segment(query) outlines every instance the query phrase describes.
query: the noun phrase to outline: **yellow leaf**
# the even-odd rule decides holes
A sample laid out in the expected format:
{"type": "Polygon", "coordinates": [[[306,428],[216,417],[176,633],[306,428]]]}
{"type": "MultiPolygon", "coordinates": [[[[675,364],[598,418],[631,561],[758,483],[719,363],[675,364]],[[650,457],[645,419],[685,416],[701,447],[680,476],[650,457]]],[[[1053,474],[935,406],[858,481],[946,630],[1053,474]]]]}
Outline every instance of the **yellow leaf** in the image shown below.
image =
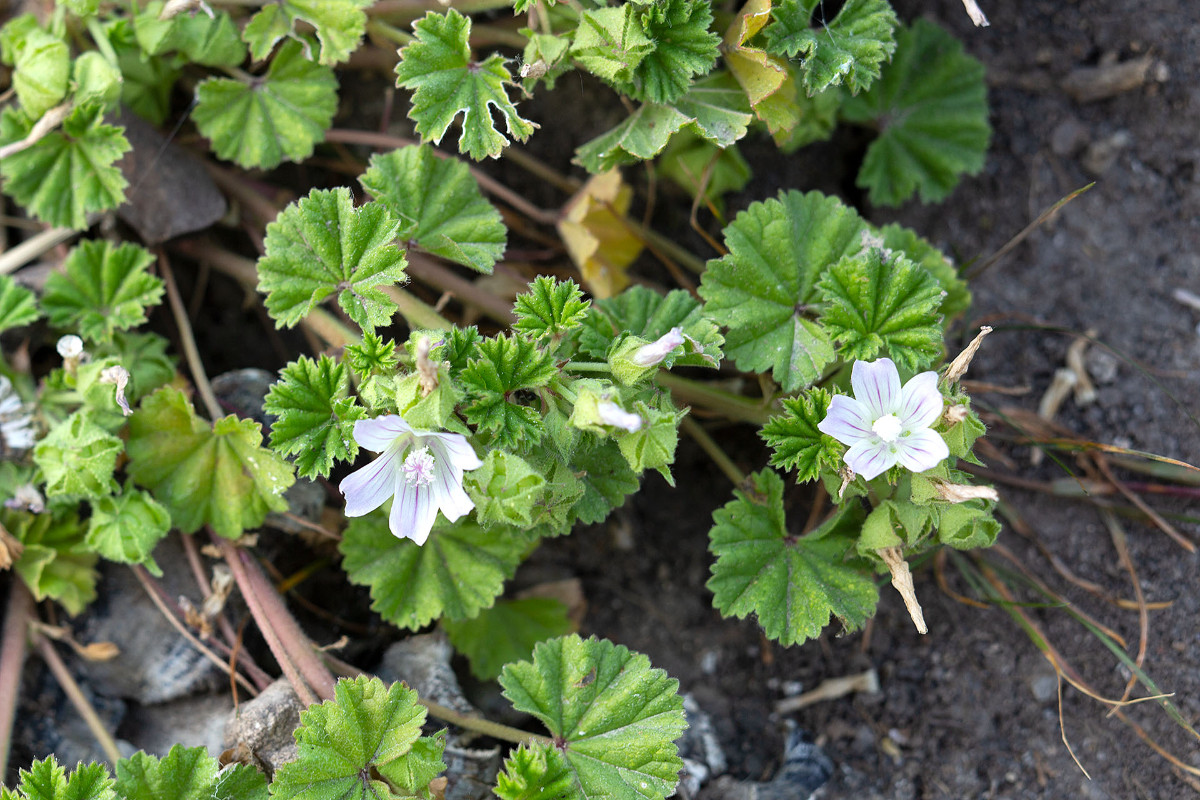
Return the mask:
{"type": "Polygon", "coordinates": [[[744,90],[757,117],[767,125],[769,131],[777,140],[786,139],[788,134],[799,122],[801,111],[795,100],[796,90],[794,71],[786,60],[769,54],[760,48],[748,47],[744,43],[757,34],[770,19],[771,0],[748,0],[727,31],[724,38],[725,58],[730,71],[744,90]]]}
{"type": "Polygon", "coordinates": [[[571,258],[580,271],[583,281],[594,297],[604,299],[617,294],[629,284],[627,269],[643,250],[643,243],[637,238],[625,217],[632,199],[632,190],[623,181],[618,170],[614,169],[592,177],[567,204],[565,217],[558,223],[558,230],[571,258]]]}

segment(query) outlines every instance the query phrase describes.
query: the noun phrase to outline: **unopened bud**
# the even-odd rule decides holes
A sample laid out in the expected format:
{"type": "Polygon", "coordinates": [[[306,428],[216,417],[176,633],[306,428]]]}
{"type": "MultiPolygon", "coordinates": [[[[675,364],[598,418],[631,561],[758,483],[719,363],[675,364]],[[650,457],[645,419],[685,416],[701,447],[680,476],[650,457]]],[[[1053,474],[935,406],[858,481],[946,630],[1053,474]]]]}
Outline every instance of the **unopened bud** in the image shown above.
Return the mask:
{"type": "Polygon", "coordinates": [[[948,407],[942,416],[949,427],[962,422],[969,416],[969,408],[964,404],[956,404],[948,407]]]}
{"type": "Polygon", "coordinates": [[[64,360],[75,359],[76,363],[82,356],[84,352],[82,339],[78,336],[74,335],[65,335],[59,339],[56,345],[56,349],[59,354],[64,360]]]}
{"type": "Polygon", "coordinates": [[[660,363],[678,347],[684,343],[684,335],[681,327],[677,326],[652,343],[640,347],[632,356],[630,360],[636,365],[644,367],[654,366],[660,363]]]}
{"type": "Polygon", "coordinates": [[[993,329],[988,326],[982,326],[979,333],[965,349],[951,362],[942,379],[943,385],[950,386],[959,381],[966,372],[984,337],[991,333],[993,329]]]}
{"type": "Polygon", "coordinates": [[[597,403],[596,410],[599,418],[603,424],[622,429],[628,432],[636,432],[643,426],[643,419],[635,413],[625,411],[613,401],[602,400],[597,403]]]}
{"type": "Polygon", "coordinates": [[[167,0],[158,17],[158,21],[167,21],[182,13],[187,12],[192,13],[198,10],[203,10],[210,18],[215,18],[214,13],[207,3],[202,0],[167,0]]]}
{"type": "Polygon", "coordinates": [[[421,336],[416,345],[416,368],[422,396],[427,396],[438,388],[439,382],[437,366],[429,357],[431,342],[428,336],[421,336]]]}
{"type": "Polygon", "coordinates": [[[42,513],[45,509],[44,498],[33,484],[24,484],[17,487],[12,497],[4,501],[4,507],[15,510],[24,510],[36,514],[42,513]]]}

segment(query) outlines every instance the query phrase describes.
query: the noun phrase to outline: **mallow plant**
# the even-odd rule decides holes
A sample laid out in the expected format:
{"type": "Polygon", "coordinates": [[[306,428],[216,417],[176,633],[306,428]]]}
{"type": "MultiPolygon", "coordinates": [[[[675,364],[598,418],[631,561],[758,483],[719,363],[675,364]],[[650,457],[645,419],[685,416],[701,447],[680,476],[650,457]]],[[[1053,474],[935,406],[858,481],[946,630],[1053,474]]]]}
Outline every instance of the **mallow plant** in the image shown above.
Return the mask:
{"type": "MultiPolygon", "coordinates": [[[[130,565],[147,583],[160,573],[154,546],[171,531],[206,535],[226,561],[280,668],[308,707],[295,734],[300,759],[267,776],[187,748],[117,760],[115,781],[97,764],[67,772],[52,760],[38,761],[3,798],[194,796],[324,798],[440,796],[446,732],[426,732],[427,715],[514,743],[493,790],[499,798],[663,798],[673,794],[682,763],[674,743],[686,726],[677,682],[619,644],[575,635],[562,603],[503,595],[519,564],[544,542],[605,520],[655,471],[669,484],[681,429],[696,437],[734,483],[732,498],[712,516],[710,592],[723,615],[755,618],[771,640],[798,646],[831,625],[852,631],[875,613],[881,576],[892,576],[920,630],[926,630],[908,566],[939,547],[982,548],[996,539],[995,493],[958,468],[984,429],[960,383],[972,350],[945,367],[947,332],[971,301],[954,265],[932,244],[900,225],[875,226],[839,198],[795,189],[749,204],[722,227],[708,261],[632,221],[620,167],[647,162],[720,216],[722,196],[750,180],[736,143],[752,134],[771,138],[783,154],[830,136],[840,121],[876,131],[856,179],[874,205],[945,198],[963,174],[980,170],[989,135],[981,68],[947,32],[924,20],[903,26],[886,0],[849,0],[829,19],[817,0],[751,0],[734,12],[705,0],[515,1],[516,29],[494,22],[505,1],[420,6],[353,0],[228,3],[65,1],[44,16],[20,15],[0,27],[0,57],[12,78],[0,120],[2,190],[61,241],[101,220],[132,191],[117,163],[131,148],[113,114],[119,104],[157,125],[184,114],[243,199],[259,186],[237,172],[308,159],[324,141],[380,143],[380,138],[331,128],[348,59],[362,47],[386,53],[419,142],[386,141],[352,185],[308,189],[251,236],[260,246],[250,279],[275,327],[305,327],[314,346],[281,368],[263,403],[270,429],[224,410],[210,389],[168,257],[195,251],[99,236],[77,242],[37,292],[0,275],[0,330],[6,331],[1,381],[0,561],[32,595],[78,615],[95,596],[98,559],[130,565]],[[481,680],[498,679],[508,700],[546,729],[532,734],[457,713],[365,675],[336,682],[252,557],[254,531],[290,509],[285,493],[298,481],[327,482],[346,579],[369,590],[375,613],[401,631],[441,627],[481,680]],[[590,73],[626,102],[627,117],[577,148],[575,162],[593,176],[556,221],[579,272],[537,275],[491,323],[457,324],[401,288],[417,259],[487,276],[503,258],[511,231],[488,194],[526,208],[466,162],[434,148],[453,140],[466,159],[494,158],[562,120],[526,120],[517,105],[574,71],[590,73]],[[771,463],[746,476],[688,413],[694,408],[759,427],[771,463]],[[700,274],[695,290],[630,285],[628,268],[645,242],[700,274]],[[178,329],[197,404],[167,340],[144,326],[164,298],[178,329]],[[784,509],[787,495],[829,505],[805,527],[784,509]],[[760,390],[742,395],[709,378],[735,373],[760,390]],[[510,50],[483,55],[472,44],[500,41],[510,50]],[[54,355],[30,361],[29,349],[54,344],[54,355]]],[[[242,668],[232,676],[252,686],[266,674],[242,668]]]]}

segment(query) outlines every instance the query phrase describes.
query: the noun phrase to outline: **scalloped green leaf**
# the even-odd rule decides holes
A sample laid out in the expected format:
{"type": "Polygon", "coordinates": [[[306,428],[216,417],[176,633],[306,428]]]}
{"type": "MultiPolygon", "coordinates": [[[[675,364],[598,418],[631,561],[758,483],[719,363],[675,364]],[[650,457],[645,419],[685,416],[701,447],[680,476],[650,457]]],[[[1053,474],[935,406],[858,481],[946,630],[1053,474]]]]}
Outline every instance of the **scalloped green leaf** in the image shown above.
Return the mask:
{"type": "Polygon", "coordinates": [[[972,296],[967,284],[960,276],[957,268],[940,250],[909,228],[893,223],[878,229],[878,233],[881,238],[880,245],[886,249],[903,251],[904,255],[926,269],[938,280],[946,294],[938,309],[948,321],[964,313],[971,306],[972,296]]]}
{"type": "Polygon", "coordinates": [[[67,44],[60,38],[39,28],[32,28],[16,39],[14,66],[11,81],[22,109],[30,118],[36,119],[63,100],[67,93],[71,71],[70,51],[67,44]]]}
{"type": "Polygon", "coordinates": [[[444,15],[431,12],[413,25],[415,40],[400,50],[400,60],[395,69],[398,86],[414,91],[409,117],[414,121],[422,141],[439,143],[452,122],[462,113],[462,129],[458,150],[476,160],[498,156],[509,142],[496,128],[492,116],[493,108],[504,118],[508,134],[523,143],[537,126],[519,115],[505,88],[513,80],[502,56],[494,54],[482,62],[472,62],[469,42],[471,19],[450,8],[444,15]]]}
{"type": "Polygon", "coordinates": [[[505,251],[507,230],[497,209],[484,198],[466,163],[454,158],[439,158],[431,147],[422,145],[405,147],[372,157],[368,169],[359,179],[362,186],[401,222],[399,238],[449,260],[489,274],[505,251]]]}
{"type": "Polygon", "coordinates": [[[602,7],[583,11],[571,45],[571,57],[585,69],[617,88],[631,83],[633,71],[654,46],[646,35],[638,17],[634,3],[627,3],[616,6],[602,7]]]}
{"type": "Polygon", "coordinates": [[[325,298],[337,293],[339,303],[348,316],[366,331],[389,324],[397,305],[378,288],[403,281],[406,262],[403,252],[394,245],[400,226],[383,205],[371,203],[354,209],[349,188],[341,187],[333,190],[316,190],[287,208],[266,228],[265,255],[258,260],[259,291],[267,295],[265,305],[273,320],[291,328],[325,298]]]}
{"type": "Polygon", "coordinates": [[[224,767],[202,747],[185,747],[176,743],[162,759],[143,752],[137,752],[129,758],[119,760],[116,765],[116,790],[121,800],[225,800],[232,798],[239,800],[268,800],[267,780],[256,767],[235,763],[224,767]]]}
{"type": "Polygon", "coordinates": [[[91,503],[92,511],[85,540],[88,549],[111,561],[129,564],[143,564],[154,575],[161,576],[162,572],[151,554],[157,544],[172,529],[171,518],[167,510],[147,493],[128,487],[121,495],[103,497],[91,503]]]}
{"type": "Polygon", "coordinates": [[[898,253],[886,254],[879,248],[871,247],[862,253],[844,258],[827,271],[817,286],[826,306],[819,319],[839,346],[838,355],[845,360],[872,360],[885,351],[903,369],[914,372],[929,366],[943,351],[944,333],[938,311],[945,294],[940,284],[926,269],[898,253]]]}
{"type": "Polygon", "coordinates": [[[250,47],[254,60],[264,60],[279,39],[289,35],[304,45],[306,59],[312,60],[311,45],[296,33],[297,22],[307,23],[315,29],[318,42],[316,60],[323,65],[332,66],[348,59],[361,43],[366,28],[367,18],[363,9],[373,4],[374,0],[279,0],[263,6],[251,19],[242,32],[242,37],[250,47]]]}
{"type": "Polygon", "coordinates": [[[497,784],[493,791],[502,800],[579,800],[582,796],[568,763],[562,753],[550,745],[522,743],[516,750],[511,751],[504,764],[503,769],[497,776],[497,784]]]}
{"type": "Polygon", "coordinates": [[[608,641],[570,635],[536,645],[532,660],[506,665],[499,679],[504,693],[517,710],[534,715],[547,727],[564,757],[583,798],[602,797],[617,800],[661,800],[674,793],[682,763],[674,741],[687,727],[677,682],[660,669],[651,668],[649,658],[608,641]]]}
{"type": "Polygon", "coordinates": [[[172,91],[180,73],[173,58],[147,56],[137,43],[133,20],[126,18],[118,18],[105,25],[104,30],[117,56],[117,60],[122,79],[121,92],[121,102],[137,114],[157,125],[162,125],[170,111],[172,91]]]}
{"type": "Polygon", "coordinates": [[[417,693],[402,682],[385,685],[380,679],[363,676],[337,681],[334,700],[311,706],[300,714],[301,724],[294,733],[300,757],[278,768],[271,786],[271,797],[277,800],[371,800],[428,797],[428,783],[446,767],[440,759],[445,745],[444,731],[433,737],[420,736],[427,710],[418,701],[417,693]]]}
{"type": "Polygon", "coordinates": [[[481,681],[492,681],[499,676],[505,664],[529,659],[537,643],[568,633],[573,626],[567,616],[567,608],[560,600],[544,597],[529,597],[515,600],[501,600],[472,619],[456,621],[447,620],[443,624],[451,644],[468,659],[472,674],[481,681]]]}
{"type": "Polygon", "coordinates": [[[416,630],[441,617],[453,620],[469,619],[491,606],[503,589],[503,583],[512,576],[529,543],[527,535],[517,530],[494,527],[485,529],[469,518],[436,528],[424,545],[418,545],[407,539],[399,539],[390,532],[386,515],[375,513],[351,520],[339,548],[344,558],[343,564],[351,583],[370,587],[373,609],[395,627],[416,630]]]}
{"type": "Polygon", "coordinates": [[[615,297],[597,301],[589,311],[579,338],[581,351],[598,358],[607,358],[613,344],[629,334],[652,342],[679,326],[685,337],[684,345],[678,354],[669,355],[660,364],[665,367],[682,366],[716,367],[721,361],[724,339],[713,322],[705,316],[703,307],[686,290],[672,290],[664,296],[644,286],[633,286],[615,297]]]}
{"type": "Polygon", "coordinates": [[[195,13],[180,13],[168,19],[159,19],[165,4],[162,0],[151,0],[133,20],[138,43],[146,55],[157,56],[169,51],[178,51],[191,63],[214,67],[237,67],[245,58],[248,50],[241,40],[238,28],[229,13],[223,10],[195,13]]]}
{"type": "Polygon", "coordinates": [[[771,466],[795,470],[797,482],[815,481],[823,470],[839,468],[844,447],[831,437],[819,431],[817,426],[827,415],[832,396],[827,389],[815,388],[797,397],[784,398],[782,402],[784,413],[770,418],[759,434],[774,451],[770,460],[771,466]]]}
{"type": "Polygon", "coordinates": [[[53,755],[43,760],[35,760],[28,770],[20,769],[19,780],[13,790],[0,786],[0,796],[5,800],[115,800],[116,796],[113,790],[113,783],[104,765],[96,763],[80,764],[68,775],[53,755]]]}
{"type": "Polygon", "coordinates": [[[98,575],[95,567],[98,557],[84,547],[84,527],[75,511],[59,514],[3,510],[2,515],[5,528],[25,547],[13,567],[37,600],[52,599],[60,604],[72,615],[78,614],[95,598],[98,575]]]}
{"type": "Polygon", "coordinates": [[[113,244],[106,240],[91,240],[82,242],[69,253],[64,264],[64,272],[53,272],[47,279],[42,302],[51,325],[76,331],[82,338],[95,343],[109,343],[116,331],[136,327],[146,321],[149,309],[160,302],[164,289],[163,281],[147,271],[155,259],[148,251],[131,243],[113,244]]]}
{"type": "Polygon", "coordinates": [[[594,524],[604,521],[613,509],[620,507],[628,496],[639,489],[640,484],[637,475],[630,466],[615,439],[607,438],[593,443],[591,447],[584,447],[574,454],[571,464],[575,467],[584,486],[584,493],[572,509],[579,522],[586,524],[594,524]]]}
{"type": "Polygon", "coordinates": [[[208,524],[219,534],[232,539],[262,524],[268,512],[288,510],[282,494],[295,482],[291,466],[263,446],[260,424],[230,415],[211,424],[197,416],[190,402],[181,391],[167,386],[146,397],[130,419],[126,451],[129,457],[128,473],[136,483],[149,489],[156,499],[169,510],[174,526],[189,534],[208,524]]]}
{"type": "Polygon", "coordinates": [[[688,90],[693,76],[707,74],[717,61],[720,37],[710,29],[713,20],[710,0],[660,0],[638,10],[645,36],[653,46],[631,71],[630,86],[622,88],[637,100],[661,103],[671,102],[683,96],[688,90]]]}
{"type": "Polygon", "coordinates": [[[848,121],[880,126],[879,136],[869,147],[857,179],[857,186],[868,189],[870,201],[878,205],[897,206],[916,193],[923,202],[936,202],[947,197],[964,173],[974,175],[982,169],[991,131],[987,118],[986,88],[982,63],[964,53],[962,43],[934,23],[919,18],[913,26],[898,32],[895,57],[869,92],[845,100],[840,114],[848,121]]]}
{"type": "Polygon", "coordinates": [[[809,95],[814,95],[832,86],[845,85],[852,94],[865,90],[880,76],[881,67],[891,56],[896,48],[894,32],[899,20],[887,0],[847,0],[835,17],[816,27],[810,25],[814,10],[820,5],[824,8],[822,0],[784,0],[772,10],[773,21],[765,30],[767,52],[802,59],[803,84],[809,95]]]}
{"type": "Polygon", "coordinates": [[[835,357],[831,337],[816,320],[819,297],[816,284],[823,270],[861,249],[861,233],[866,227],[858,214],[835,198],[816,192],[803,194],[790,190],[777,198],[752,204],[723,230],[729,254],[708,262],[699,291],[706,302],[704,311],[711,319],[726,327],[725,352],[742,370],[758,372],[769,370],[785,391],[791,392],[815,382],[835,357]]]}
{"type": "Polygon", "coordinates": [[[317,143],[321,143],[337,109],[337,81],[331,69],[304,59],[300,43],[289,42],[278,51],[264,76],[247,81],[225,78],[207,78],[196,87],[196,103],[192,116],[201,134],[210,139],[214,150],[220,158],[233,161],[243,167],[273,168],[284,160],[302,161],[311,155],[317,143]]]}
{"type": "Polygon", "coordinates": [[[513,326],[516,330],[535,341],[544,337],[561,337],[580,326],[588,313],[590,301],[584,300],[580,289],[573,279],[560,282],[555,277],[538,275],[529,286],[529,291],[518,295],[515,301],[514,312],[517,319],[513,326]]]}
{"type": "Polygon", "coordinates": [[[768,637],[787,646],[815,638],[834,616],[850,631],[859,627],[874,613],[879,593],[865,563],[851,557],[863,515],[859,503],[846,503],[834,516],[807,534],[792,533],[787,526],[783,504],[783,480],[769,468],[753,475],[754,494],[735,490],[735,499],[714,513],[714,526],[710,532],[710,550],[717,556],[707,588],[714,593],[714,606],[726,615],[744,618],[754,612],[768,637]]]}
{"type": "MultiPolygon", "coordinates": [[[[124,201],[127,182],[114,163],[131,149],[120,128],[102,123],[103,109],[97,102],[77,106],[65,119],[59,129],[52,131],[31,146],[0,161],[0,174],[4,179],[4,191],[36,217],[48,224],[80,230],[88,226],[88,214],[115,208],[124,201]]],[[[0,114],[0,145],[22,140],[32,131],[35,120],[10,106],[0,114]]]]}
{"type": "Polygon", "coordinates": [[[276,418],[271,425],[270,446],[282,455],[294,457],[298,474],[306,478],[327,477],[336,461],[353,462],[358,453],[358,445],[353,436],[354,422],[366,416],[366,412],[349,393],[349,377],[345,366],[322,354],[316,361],[304,356],[281,369],[280,380],[272,385],[264,400],[263,410],[276,418]]]}
{"type": "Polygon", "coordinates": [[[118,488],[113,476],[117,459],[123,448],[121,440],[96,423],[87,411],[79,411],[52,429],[37,445],[34,451],[34,460],[42,471],[46,484],[46,497],[69,499],[96,499],[113,492],[118,488]]]}
{"type": "Polygon", "coordinates": [[[532,446],[540,440],[542,429],[540,413],[536,409],[511,401],[514,393],[542,387],[559,374],[551,354],[539,350],[534,343],[518,334],[510,336],[503,334],[478,342],[479,357],[471,361],[461,373],[461,382],[474,398],[465,410],[467,421],[481,431],[494,434],[493,446],[504,448],[532,446]]]}
{"type": "Polygon", "coordinates": [[[468,473],[464,480],[464,486],[475,503],[476,517],[483,524],[517,525],[528,529],[532,523],[535,507],[542,499],[547,480],[520,457],[499,449],[492,449],[488,453],[481,467],[468,473]]]}
{"type": "Polygon", "coordinates": [[[21,286],[9,275],[0,275],[0,332],[26,325],[38,319],[41,315],[33,292],[21,286]]]}

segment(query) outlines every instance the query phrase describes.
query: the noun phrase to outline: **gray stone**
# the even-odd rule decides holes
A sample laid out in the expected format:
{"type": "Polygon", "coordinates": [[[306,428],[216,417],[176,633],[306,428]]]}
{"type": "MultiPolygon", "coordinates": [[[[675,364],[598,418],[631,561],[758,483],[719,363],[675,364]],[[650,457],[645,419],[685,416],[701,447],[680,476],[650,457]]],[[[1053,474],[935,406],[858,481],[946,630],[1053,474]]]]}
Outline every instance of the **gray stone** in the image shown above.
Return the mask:
{"type": "Polygon", "coordinates": [[[293,733],[300,723],[300,714],[304,707],[285,678],[279,678],[256,698],[240,705],[236,712],[230,715],[225,727],[224,748],[231,751],[235,759],[259,767],[270,776],[283,764],[294,760],[299,756],[293,733]]]}
{"type": "Polygon", "coordinates": [[[464,697],[459,683],[450,663],[454,651],[443,632],[437,631],[431,633],[412,636],[394,644],[386,651],[376,673],[385,682],[403,681],[417,692],[419,696],[466,714],[477,714],[477,710],[464,697]]]}

